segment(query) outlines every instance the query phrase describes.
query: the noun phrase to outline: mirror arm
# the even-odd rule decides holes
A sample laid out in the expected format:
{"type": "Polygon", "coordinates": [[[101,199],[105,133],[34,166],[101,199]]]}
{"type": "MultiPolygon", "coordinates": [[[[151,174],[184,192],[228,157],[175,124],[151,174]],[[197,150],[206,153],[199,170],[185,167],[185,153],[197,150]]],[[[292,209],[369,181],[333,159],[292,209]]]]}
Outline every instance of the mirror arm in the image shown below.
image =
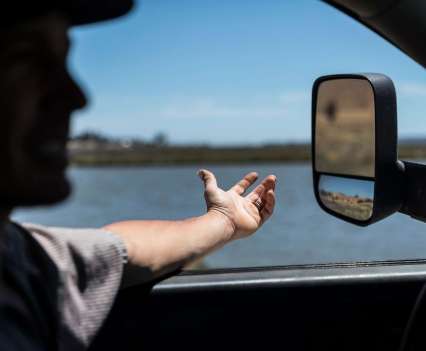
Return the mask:
{"type": "Polygon", "coordinates": [[[398,161],[400,167],[402,178],[401,176],[402,198],[402,208],[398,211],[421,221],[426,222],[426,165],[403,161],[403,162],[398,161]]]}

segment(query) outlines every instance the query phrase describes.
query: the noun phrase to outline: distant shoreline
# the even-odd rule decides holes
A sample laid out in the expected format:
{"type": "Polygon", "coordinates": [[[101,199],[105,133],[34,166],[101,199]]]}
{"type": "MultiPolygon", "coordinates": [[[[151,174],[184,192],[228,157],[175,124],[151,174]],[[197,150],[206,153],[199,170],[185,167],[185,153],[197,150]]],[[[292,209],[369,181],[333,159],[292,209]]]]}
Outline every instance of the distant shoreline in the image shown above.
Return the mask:
{"type": "Polygon", "coordinates": [[[282,165],[286,164],[295,165],[303,165],[310,164],[310,160],[297,160],[293,161],[258,161],[252,162],[248,161],[228,162],[210,162],[206,161],[204,162],[182,163],[177,162],[175,163],[158,163],[154,162],[150,163],[118,163],[120,162],[112,163],[79,163],[71,161],[70,166],[74,168],[113,168],[152,167],[157,167],[161,168],[181,166],[182,167],[201,166],[199,165],[208,166],[229,166],[242,165],[240,166],[249,165],[282,165]]]}
{"type": "Polygon", "coordinates": [[[71,158],[71,164],[78,166],[91,166],[95,165],[100,166],[155,165],[171,165],[214,164],[273,163],[296,162],[306,162],[310,160],[310,147],[307,145],[292,145],[290,146],[234,147],[176,146],[148,147],[148,146],[134,149],[126,148],[117,149],[97,148],[75,150],[71,150],[70,154],[71,158]]]}
{"type": "MultiPolygon", "coordinates": [[[[311,144],[290,144],[255,146],[216,147],[206,146],[182,146],[166,145],[162,146],[150,145],[131,147],[127,145],[107,144],[80,144],[70,146],[70,155],[71,165],[81,167],[88,166],[164,166],[206,164],[219,164],[223,165],[240,164],[293,163],[310,162],[311,156],[311,144]]],[[[399,145],[399,159],[426,159],[426,144],[417,145],[411,144],[399,145]]]]}

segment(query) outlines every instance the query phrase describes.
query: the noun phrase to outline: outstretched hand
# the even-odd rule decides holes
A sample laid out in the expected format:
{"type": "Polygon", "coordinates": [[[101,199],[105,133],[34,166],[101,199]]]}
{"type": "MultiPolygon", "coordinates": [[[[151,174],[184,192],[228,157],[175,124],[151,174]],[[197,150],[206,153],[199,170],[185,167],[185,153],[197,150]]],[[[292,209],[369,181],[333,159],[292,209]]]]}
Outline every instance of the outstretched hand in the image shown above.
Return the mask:
{"type": "Polygon", "coordinates": [[[202,257],[232,240],[247,236],[255,232],[272,214],[275,204],[275,190],[276,179],[275,175],[269,175],[256,187],[248,195],[244,195],[248,188],[254,184],[258,177],[255,172],[249,173],[226,192],[218,187],[214,174],[207,170],[200,170],[198,174],[204,183],[205,191],[205,196],[208,212],[200,216],[176,221],[148,220],[115,222],[103,227],[107,231],[119,235],[125,244],[129,262],[125,266],[125,272],[123,280],[123,286],[128,286],[154,280],[181,267],[189,262],[202,257]]]}
{"type": "Polygon", "coordinates": [[[276,177],[273,175],[269,175],[252,191],[248,195],[243,196],[249,187],[257,180],[258,176],[256,172],[251,172],[227,191],[225,191],[219,188],[214,174],[208,170],[202,169],[197,173],[204,182],[205,190],[205,198],[208,212],[214,211],[225,216],[231,227],[233,232],[232,239],[238,239],[249,235],[253,233],[272,215],[275,204],[275,191],[276,177]]]}

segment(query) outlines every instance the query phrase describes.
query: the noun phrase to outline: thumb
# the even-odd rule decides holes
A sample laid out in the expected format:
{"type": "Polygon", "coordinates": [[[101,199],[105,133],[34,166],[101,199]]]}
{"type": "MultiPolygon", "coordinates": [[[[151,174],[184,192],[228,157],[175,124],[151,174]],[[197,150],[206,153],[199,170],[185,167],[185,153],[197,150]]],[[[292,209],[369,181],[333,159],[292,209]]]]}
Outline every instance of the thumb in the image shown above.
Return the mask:
{"type": "Polygon", "coordinates": [[[205,191],[208,193],[214,192],[217,188],[217,182],[215,177],[213,173],[207,170],[203,169],[202,169],[198,171],[198,175],[204,183],[205,191]]]}

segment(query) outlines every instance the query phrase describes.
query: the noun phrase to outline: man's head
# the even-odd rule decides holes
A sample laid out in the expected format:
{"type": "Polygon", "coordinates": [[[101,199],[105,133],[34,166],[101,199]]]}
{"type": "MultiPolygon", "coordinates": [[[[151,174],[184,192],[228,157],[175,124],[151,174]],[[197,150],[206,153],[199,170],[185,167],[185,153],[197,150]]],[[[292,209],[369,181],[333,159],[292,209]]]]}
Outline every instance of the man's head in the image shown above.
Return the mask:
{"type": "Polygon", "coordinates": [[[70,121],[72,112],[85,106],[86,102],[85,96],[70,74],[67,67],[67,57],[70,44],[67,32],[73,23],[87,22],[89,17],[93,21],[106,18],[113,14],[94,16],[92,7],[91,17],[85,13],[83,17],[76,16],[75,8],[71,16],[57,9],[30,17],[24,19],[0,29],[0,160],[2,167],[0,174],[0,207],[10,207],[52,203],[65,199],[70,192],[70,186],[65,174],[67,163],[66,143],[69,135],[70,121]]]}

